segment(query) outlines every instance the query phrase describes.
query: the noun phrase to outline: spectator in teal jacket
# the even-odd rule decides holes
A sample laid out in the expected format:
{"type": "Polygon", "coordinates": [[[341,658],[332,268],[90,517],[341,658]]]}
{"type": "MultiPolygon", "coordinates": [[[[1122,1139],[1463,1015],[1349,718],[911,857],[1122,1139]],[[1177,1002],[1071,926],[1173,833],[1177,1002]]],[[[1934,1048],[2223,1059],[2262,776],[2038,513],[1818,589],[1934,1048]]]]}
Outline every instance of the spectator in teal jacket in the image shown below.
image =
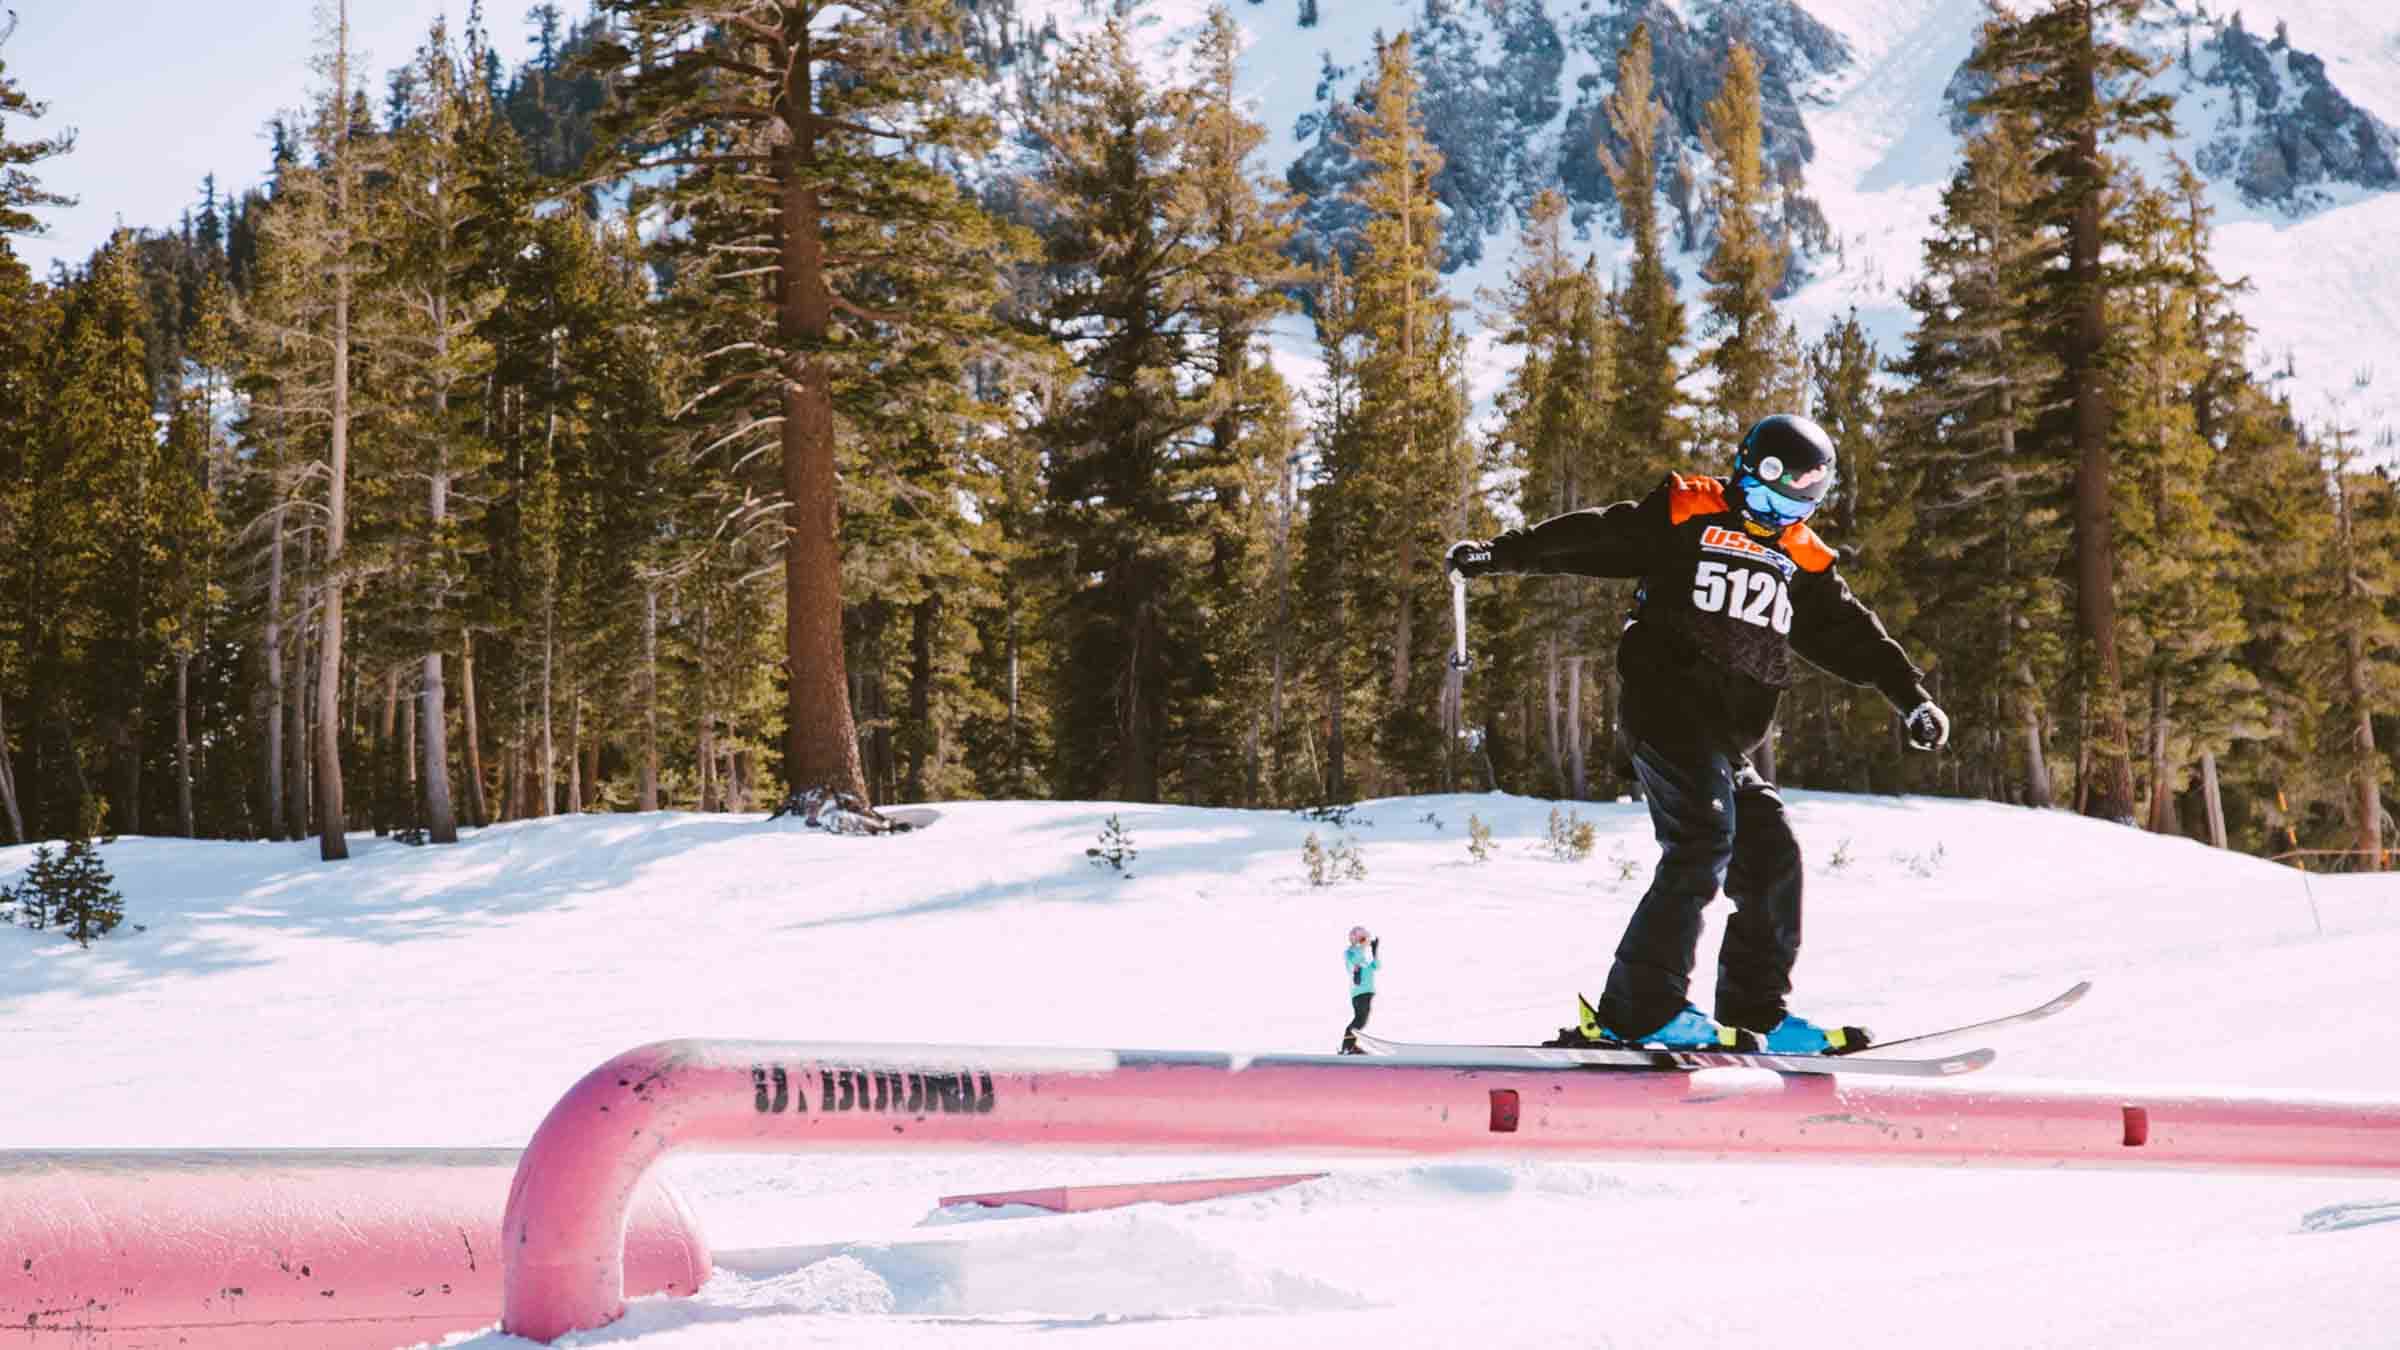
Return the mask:
{"type": "Polygon", "coordinates": [[[1374,937],[1362,926],[1354,926],[1350,931],[1345,960],[1349,978],[1353,1015],[1341,1041],[1340,1054],[1363,1054],[1356,1041],[1356,1033],[1366,1025],[1372,1007],[1380,961],[1379,953],[1380,939],[1374,937]]]}

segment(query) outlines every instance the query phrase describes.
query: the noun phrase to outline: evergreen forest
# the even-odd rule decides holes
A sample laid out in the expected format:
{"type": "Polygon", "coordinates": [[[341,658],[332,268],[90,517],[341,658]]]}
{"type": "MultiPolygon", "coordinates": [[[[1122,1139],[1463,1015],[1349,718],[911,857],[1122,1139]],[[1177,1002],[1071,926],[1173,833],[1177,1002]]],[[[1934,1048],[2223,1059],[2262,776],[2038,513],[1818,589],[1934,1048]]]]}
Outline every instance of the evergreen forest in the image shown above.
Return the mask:
{"type": "Polygon", "coordinates": [[[543,3],[529,60],[495,53],[479,11],[430,31],[400,69],[358,69],[343,3],[328,5],[306,103],[274,125],[270,160],[196,185],[190,209],[36,277],[10,241],[40,232],[45,163],[68,153],[35,80],[0,63],[0,837],[16,843],[92,832],[316,841],[328,860],[360,829],[441,845],[467,827],[576,811],[800,809],[870,829],[885,804],[988,796],[1298,808],[1441,790],[1607,799],[1635,790],[1613,742],[1613,648],[1633,583],[1535,577],[1474,583],[1469,672],[1451,669],[1450,542],[1648,492],[1668,472],[1724,474],[1742,428],[1770,411],[1806,412],[1841,446],[1839,486],[1816,520],[1849,581],[1914,655],[1957,730],[1941,754],[1911,753],[1881,696],[1810,672],[1788,694],[1762,769],[1801,788],[1963,796],[2085,813],[2253,853],[2387,861],[2400,716],[2400,509],[2389,430],[2295,412],[2243,315],[2245,283],[2213,266],[2207,190],[2192,168],[2145,176],[2127,150],[2170,129],[2139,58],[2108,37],[2131,0],[2053,0],[1983,25],[1971,122],[1908,290],[1906,343],[1883,351],[1854,317],[1805,333],[1777,311],[1793,250],[1754,57],[1737,45],[1705,110],[1706,164],[1685,163],[1638,26],[1619,51],[1595,159],[1625,259],[1604,267],[1556,191],[1514,214],[1514,268],[1496,291],[1451,293],[1426,71],[1405,30],[1383,36],[1329,134],[1356,168],[1315,199],[1261,160],[1269,136],[1240,97],[1242,30],[1224,7],[1169,60],[1117,20],[1029,59],[982,40],[972,0],[602,0],[580,20],[543,3]],[[1496,333],[1512,369],[1484,406],[1468,394],[1466,337],[1496,333]],[[1271,361],[1268,333],[1313,332],[1313,363],[1271,361]],[[1676,276],[1677,211],[1706,263],[1676,276]],[[1318,247],[1303,219],[1339,220],[1339,247],[1318,247]]]}

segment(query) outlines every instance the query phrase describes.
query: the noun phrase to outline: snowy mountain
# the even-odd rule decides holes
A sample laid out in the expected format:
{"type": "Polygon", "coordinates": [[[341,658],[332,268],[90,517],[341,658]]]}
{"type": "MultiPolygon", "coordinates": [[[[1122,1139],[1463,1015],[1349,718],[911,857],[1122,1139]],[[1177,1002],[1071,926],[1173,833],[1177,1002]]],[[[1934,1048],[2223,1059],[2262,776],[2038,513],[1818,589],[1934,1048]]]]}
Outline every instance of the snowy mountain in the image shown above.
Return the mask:
{"type": "MultiPolygon", "coordinates": [[[[319,865],[312,845],[125,838],[102,847],[137,924],[83,952],[56,935],[0,926],[0,1015],[7,1027],[0,1147],[518,1146],[578,1075],[623,1049],[673,1036],[1311,1052],[1331,1049],[1347,1016],[1342,934],[1362,922],[1383,939],[1376,1031],[1435,1040],[1544,1034],[1596,983],[1655,853],[1640,805],[1570,803],[1598,826],[1589,860],[1557,862],[1542,843],[1549,801],[1481,794],[1367,802],[1342,831],[1363,853],[1368,879],[1315,890],[1301,876],[1302,837],[1335,829],[1294,814],[1098,803],[949,803],[926,831],[878,840],[835,839],[753,816],[596,815],[494,826],[440,849],[353,835],[351,863],[319,865]],[[1083,856],[1113,814],[1139,849],[1128,880],[1083,856]],[[1469,861],[1468,814],[1492,825],[1498,856],[1469,861]]],[[[667,1166],[720,1259],[699,1299],[637,1301],[626,1321],[572,1342],[663,1350],[1018,1345],[1046,1330],[1098,1347],[1538,1344],[1841,1347],[2388,1346],[2400,1317],[2400,1195],[2387,1178],[1798,1166],[1060,1155],[1006,1152],[686,1157],[667,1166]],[[1331,1174],[1291,1190],[1192,1205],[1056,1216],[943,1209],[937,1198],[971,1191],[1299,1171],[1331,1174]]],[[[2378,1035],[2400,953],[2400,878],[2328,878],[2064,814],[1982,803],[1791,792],[1793,822],[1810,861],[1801,1007],[1892,1032],[2026,1005],[2084,976],[2096,990],[2062,1018],[1993,1035],[2001,1059],[1977,1079],[2118,1084],[2130,1091],[2400,1095],[2400,1062],[2378,1035]]],[[[0,849],[0,883],[21,874],[31,849],[0,849]]],[[[488,1331],[451,1344],[495,1350],[527,1344],[488,1331]]]]}
{"type": "MultiPolygon", "coordinates": [[[[1901,346],[1908,320],[1898,296],[1917,270],[1922,236],[1954,163],[1970,84],[1960,71],[1985,10],[1983,0],[1249,0],[1231,7],[1250,37],[1244,77],[1274,138],[1259,165],[1321,194],[1353,171],[1331,129],[1371,65],[1376,35],[1411,29],[1427,79],[1427,131],[1448,161],[1437,186],[1448,209],[1453,298],[1468,304],[1509,270],[1520,210],[1544,187],[1564,191],[1585,244],[1607,264],[1622,259],[1608,186],[1594,155],[1618,49],[1637,22],[1651,28],[1657,83],[1684,159],[1704,173],[1699,129],[1735,39],[1760,52],[1768,157],[1783,174],[1782,221],[1799,250],[1786,311],[1809,337],[1854,307],[1888,354],[1901,346]]],[[[2173,150],[2213,185],[2220,269],[2255,285],[2244,307],[2260,331],[2257,367],[2290,372],[2294,407],[2311,423],[2334,417],[2365,435],[2400,423],[2400,373],[2375,381],[2377,367],[2400,366],[2400,308],[2390,304],[2385,241],[2400,224],[2400,11],[2375,0],[2270,0],[2233,9],[2198,0],[2152,0],[2126,38],[2163,66],[2153,86],[2175,97],[2176,142],[2124,150],[2153,169],[2173,150]]],[[[1057,42],[1124,12],[1163,73],[1206,12],[1209,0],[986,0],[976,7],[987,50],[1010,82],[1035,81],[1057,42]]],[[[1708,223],[1679,204],[1668,173],[1661,214],[1683,251],[1674,261],[1691,302],[1708,223]]],[[[1293,322],[1277,345],[1301,379],[1313,365],[1305,325],[1293,322]]],[[[1481,343],[1471,372],[1480,398],[1497,386],[1508,360],[1481,343]]],[[[1321,241],[1338,241],[1347,225],[1340,204],[1321,200],[1307,222],[1321,241]]]]}

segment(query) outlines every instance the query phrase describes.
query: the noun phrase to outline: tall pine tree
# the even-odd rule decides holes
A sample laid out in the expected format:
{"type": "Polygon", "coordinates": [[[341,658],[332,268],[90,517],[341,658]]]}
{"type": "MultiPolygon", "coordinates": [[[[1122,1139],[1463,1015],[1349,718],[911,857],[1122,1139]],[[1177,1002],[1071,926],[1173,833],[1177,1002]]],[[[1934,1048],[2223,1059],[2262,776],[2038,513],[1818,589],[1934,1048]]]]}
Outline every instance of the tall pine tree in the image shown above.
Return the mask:
{"type": "Polygon", "coordinates": [[[2074,466],[2075,597],[2084,691],[2084,750],[2093,770],[2077,787],[2084,811],[2103,818],[2132,820],[2135,803],[2118,642],[2110,410],[2107,379],[2109,266],[2107,260],[2109,196],[2116,169],[2107,148],[2117,141],[2171,132],[2170,100],[2142,89],[2150,69],[2139,55],[2102,31],[2110,21],[2132,22],[2141,0],[2053,0],[2021,17],[2004,10],[1985,26],[1969,67],[1991,83],[1971,107],[1979,115],[2020,117],[2033,155],[2035,187],[2022,212],[2043,239],[2044,269],[2034,303],[2058,363],[2058,411],[2037,430],[2045,442],[2066,449],[2074,466]]]}
{"type": "Polygon", "coordinates": [[[779,455],[784,503],[785,779],[795,792],[821,788],[863,797],[865,786],[845,667],[837,463],[841,417],[915,395],[922,357],[984,330],[1007,249],[1001,234],[940,164],[981,155],[994,138],[989,118],[963,111],[954,97],[977,72],[955,41],[956,11],[937,0],[606,0],[600,10],[622,26],[593,50],[592,65],[624,76],[620,108],[603,127],[628,175],[673,174],[662,194],[673,218],[691,228],[697,268],[718,302],[696,415],[708,425],[700,440],[738,455],[771,444],[779,455]]]}

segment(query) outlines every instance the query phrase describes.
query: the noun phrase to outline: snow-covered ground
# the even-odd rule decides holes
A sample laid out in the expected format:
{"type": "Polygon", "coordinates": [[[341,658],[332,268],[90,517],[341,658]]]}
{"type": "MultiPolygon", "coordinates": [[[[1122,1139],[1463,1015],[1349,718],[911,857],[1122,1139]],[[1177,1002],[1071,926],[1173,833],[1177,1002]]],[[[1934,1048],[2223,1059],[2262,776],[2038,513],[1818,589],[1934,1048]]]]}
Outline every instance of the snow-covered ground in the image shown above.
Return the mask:
{"type": "MultiPolygon", "coordinates": [[[[53,935],[0,928],[0,1001],[11,1090],[0,1098],[0,1147],[518,1145],[576,1076],[616,1051],[667,1036],[1326,1051],[1348,1015],[1339,953],[1353,922],[1382,934],[1386,964],[1374,1029],[1397,1037],[1520,1039],[1552,1029],[1598,981],[1653,854],[1640,806],[1582,806],[1601,834],[1592,859],[1562,864],[1538,847],[1550,803],[1492,795],[1370,802],[1347,833],[1365,853],[1367,881],[1311,890],[1300,877],[1301,838],[1334,831],[1291,814],[1081,803],[954,803],[925,832],[883,840],[835,840],[751,818],[619,814],[495,827],[446,850],[354,838],[350,864],[320,865],[311,846],[121,840],[104,850],[144,930],[80,951],[53,935]],[[1126,881],[1084,859],[1112,811],[1140,849],[1126,881]],[[1476,866],[1465,849],[1470,811],[1493,825],[1502,853],[1476,866]]],[[[725,1263],[699,1300],[639,1302],[625,1321],[574,1344],[702,1347],[988,1345],[1065,1329],[1104,1346],[1449,1344],[1896,1346],[2386,1346],[2400,1338],[2400,1180],[1674,1164],[1431,1164],[1315,1158],[1126,1158],[1005,1154],[677,1160],[669,1166],[725,1263]],[[965,1190],[1325,1169],[1329,1178],[1265,1196],[1073,1216],[944,1213],[936,1197],[965,1190]]],[[[2400,1095],[2400,1057],[2386,1028],[2400,956],[2400,878],[2314,878],[2185,842],[2001,805],[1792,793],[1812,880],[1803,1009],[1894,1030],[2025,1005],[2087,975],[2097,990],[2065,1018],[1995,1034],[1996,1075],[2198,1088],[2400,1095]]],[[[524,1344],[490,1331],[461,1339],[480,1350],[524,1344]]],[[[29,858],[0,849],[0,880],[29,858]]]]}

